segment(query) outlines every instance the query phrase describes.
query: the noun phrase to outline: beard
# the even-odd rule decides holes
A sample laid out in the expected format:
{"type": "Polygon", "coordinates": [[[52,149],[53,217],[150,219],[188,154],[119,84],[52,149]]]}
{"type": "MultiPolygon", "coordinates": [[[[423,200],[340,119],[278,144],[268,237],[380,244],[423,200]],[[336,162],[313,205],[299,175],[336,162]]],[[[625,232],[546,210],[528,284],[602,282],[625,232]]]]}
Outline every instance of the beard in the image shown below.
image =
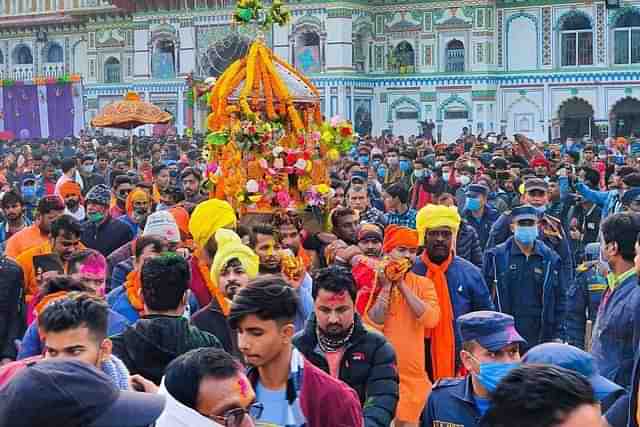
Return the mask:
{"type": "Polygon", "coordinates": [[[341,325],[337,324],[329,324],[325,329],[319,328],[321,335],[331,340],[339,341],[347,337],[350,332],[351,326],[346,328],[341,325]]]}
{"type": "Polygon", "coordinates": [[[259,267],[259,272],[262,274],[277,274],[281,273],[281,269],[280,264],[273,266],[270,264],[260,264],[259,267]]]}

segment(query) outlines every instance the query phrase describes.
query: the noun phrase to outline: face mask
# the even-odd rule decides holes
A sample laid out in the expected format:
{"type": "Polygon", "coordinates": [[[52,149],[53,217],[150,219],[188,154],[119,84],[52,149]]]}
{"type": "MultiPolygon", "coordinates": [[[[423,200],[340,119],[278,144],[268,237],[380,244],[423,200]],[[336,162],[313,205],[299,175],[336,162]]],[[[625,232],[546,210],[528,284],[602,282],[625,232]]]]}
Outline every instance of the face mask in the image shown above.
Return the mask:
{"type": "Polygon", "coordinates": [[[367,156],[359,156],[358,160],[359,162],[360,163],[366,166],[369,162],[369,157],[367,156]]]}
{"type": "Polygon", "coordinates": [[[481,206],[480,200],[477,198],[466,197],[465,205],[464,209],[467,210],[474,212],[480,210],[481,206]]]}
{"type": "Polygon", "coordinates": [[[103,213],[99,212],[95,212],[88,215],[88,217],[89,221],[93,223],[99,223],[103,220],[105,216],[103,213]]]}
{"type": "Polygon", "coordinates": [[[380,178],[384,179],[386,176],[386,169],[383,167],[381,167],[377,169],[377,173],[379,177],[380,178]]]}
{"type": "Polygon", "coordinates": [[[399,163],[399,167],[401,171],[405,173],[410,171],[411,167],[411,165],[409,161],[405,160],[401,160],[399,163]]]}
{"type": "Polygon", "coordinates": [[[66,201],[66,206],[71,210],[75,210],[77,207],[79,203],[77,200],[70,200],[66,201]]]}
{"type": "Polygon", "coordinates": [[[525,245],[530,245],[534,243],[538,236],[538,228],[535,224],[534,226],[516,226],[514,236],[517,241],[525,245]]]}
{"type": "Polygon", "coordinates": [[[178,176],[178,172],[175,170],[171,170],[170,173],[170,177],[172,178],[176,178],[178,176]]]}
{"type": "Polygon", "coordinates": [[[463,175],[459,177],[459,180],[463,187],[467,185],[471,182],[471,178],[465,175],[463,175]]]}
{"type": "Polygon", "coordinates": [[[424,169],[420,170],[415,170],[414,173],[415,178],[420,179],[424,177],[425,177],[426,174],[424,169]]]}
{"type": "Polygon", "coordinates": [[[443,180],[448,182],[450,177],[450,174],[448,173],[444,173],[442,174],[443,180]]]}
{"type": "Polygon", "coordinates": [[[373,165],[374,169],[376,169],[381,166],[381,161],[379,160],[373,160],[372,163],[372,167],[373,165]]]}
{"type": "Polygon", "coordinates": [[[494,392],[501,380],[505,377],[514,369],[521,365],[518,363],[509,363],[487,362],[485,363],[479,363],[480,371],[476,376],[479,383],[490,393],[494,392]]]}
{"type": "Polygon", "coordinates": [[[133,211],[134,217],[134,219],[139,223],[143,222],[147,217],[148,214],[146,210],[141,209],[137,209],[133,211]]]}
{"type": "Polygon", "coordinates": [[[442,162],[435,162],[435,167],[436,169],[441,167],[442,166],[442,162]]]}
{"type": "Polygon", "coordinates": [[[83,171],[88,174],[92,173],[94,169],[94,165],[92,164],[90,165],[83,165],[82,168],[83,171]]]}

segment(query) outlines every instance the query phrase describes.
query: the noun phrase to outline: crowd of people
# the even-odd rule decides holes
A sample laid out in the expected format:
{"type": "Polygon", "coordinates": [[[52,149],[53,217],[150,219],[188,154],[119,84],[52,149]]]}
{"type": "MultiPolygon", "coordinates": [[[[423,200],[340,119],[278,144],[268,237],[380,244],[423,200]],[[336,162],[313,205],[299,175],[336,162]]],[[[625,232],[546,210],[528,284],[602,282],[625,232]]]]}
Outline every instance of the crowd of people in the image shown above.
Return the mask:
{"type": "Polygon", "coordinates": [[[640,165],[634,139],[569,139],[561,144],[535,143],[524,136],[472,135],[465,130],[456,143],[438,144],[427,138],[359,138],[352,150],[332,164],[329,200],[322,228],[308,226],[309,215],[295,209],[278,209],[268,216],[241,215],[229,202],[209,197],[201,139],[137,137],[133,145],[114,137],[4,142],[0,146],[0,250],[0,426],[187,427],[272,425],[290,427],[594,426],[639,427],[640,371],[640,165]]]}

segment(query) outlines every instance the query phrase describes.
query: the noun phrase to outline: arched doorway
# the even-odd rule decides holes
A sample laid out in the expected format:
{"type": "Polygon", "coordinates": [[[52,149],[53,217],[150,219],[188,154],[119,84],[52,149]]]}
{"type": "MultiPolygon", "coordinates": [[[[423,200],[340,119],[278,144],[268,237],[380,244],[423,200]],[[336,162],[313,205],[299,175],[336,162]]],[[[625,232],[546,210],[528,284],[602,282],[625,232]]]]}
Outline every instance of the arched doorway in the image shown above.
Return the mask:
{"type": "Polygon", "coordinates": [[[295,51],[296,53],[294,59],[296,67],[304,73],[319,73],[321,69],[320,46],[321,42],[319,34],[314,31],[306,31],[298,35],[296,39],[295,51]]]}
{"type": "Polygon", "coordinates": [[[558,111],[558,116],[560,120],[560,128],[561,138],[563,141],[567,138],[580,138],[588,135],[594,137],[595,127],[593,123],[594,112],[593,108],[588,102],[580,98],[574,97],[562,103],[558,111]]]}
{"type": "Polygon", "coordinates": [[[20,65],[24,65],[33,64],[33,57],[31,51],[29,47],[25,45],[21,45],[14,50],[14,55],[13,60],[14,64],[20,65]]]}
{"type": "Polygon", "coordinates": [[[465,66],[465,48],[463,42],[459,40],[455,39],[450,41],[447,45],[446,52],[446,71],[448,72],[457,73],[464,72],[465,66]]]}
{"type": "Polygon", "coordinates": [[[614,133],[614,136],[622,136],[627,137],[632,135],[640,136],[640,101],[634,98],[628,97],[617,102],[612,109],[610,115],[610,126],[614,133]]]}
{"type": "Polygon", "coordinates": [[[121,83],[121,66],[120,62],[117,58],[111,57],[104,62],[104,79],[105,83],[121,83]]]}
{"type": "Polygon", "coordinates": [[[411,44],[406,41],[402,41],[397,45],[393,51],[392,58],[390,62],[391,71],[402,74],[411,73],[415,72],[415,53],[411,44]]]}

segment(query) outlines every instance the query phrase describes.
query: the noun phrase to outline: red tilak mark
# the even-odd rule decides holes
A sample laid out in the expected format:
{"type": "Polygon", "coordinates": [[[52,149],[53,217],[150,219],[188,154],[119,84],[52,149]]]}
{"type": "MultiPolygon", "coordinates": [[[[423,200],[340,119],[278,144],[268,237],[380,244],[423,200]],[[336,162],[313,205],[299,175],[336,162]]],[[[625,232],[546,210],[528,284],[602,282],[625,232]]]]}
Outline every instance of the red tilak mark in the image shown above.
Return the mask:
{"type": "Polygon", "coordinates": [[[338,293],[335,293],[331,295],[328,299],[329,302],[334,303],[340,303],[344,302],[347,296],[347,291],[343,290],[338,293]]]}
{"type": "Polygon", "coordinates": [[[237,383],[240,393],[241,397],[246,398],[248,395],[248,385],[246,381],[244,379],[240,378],[237,383]]]}

